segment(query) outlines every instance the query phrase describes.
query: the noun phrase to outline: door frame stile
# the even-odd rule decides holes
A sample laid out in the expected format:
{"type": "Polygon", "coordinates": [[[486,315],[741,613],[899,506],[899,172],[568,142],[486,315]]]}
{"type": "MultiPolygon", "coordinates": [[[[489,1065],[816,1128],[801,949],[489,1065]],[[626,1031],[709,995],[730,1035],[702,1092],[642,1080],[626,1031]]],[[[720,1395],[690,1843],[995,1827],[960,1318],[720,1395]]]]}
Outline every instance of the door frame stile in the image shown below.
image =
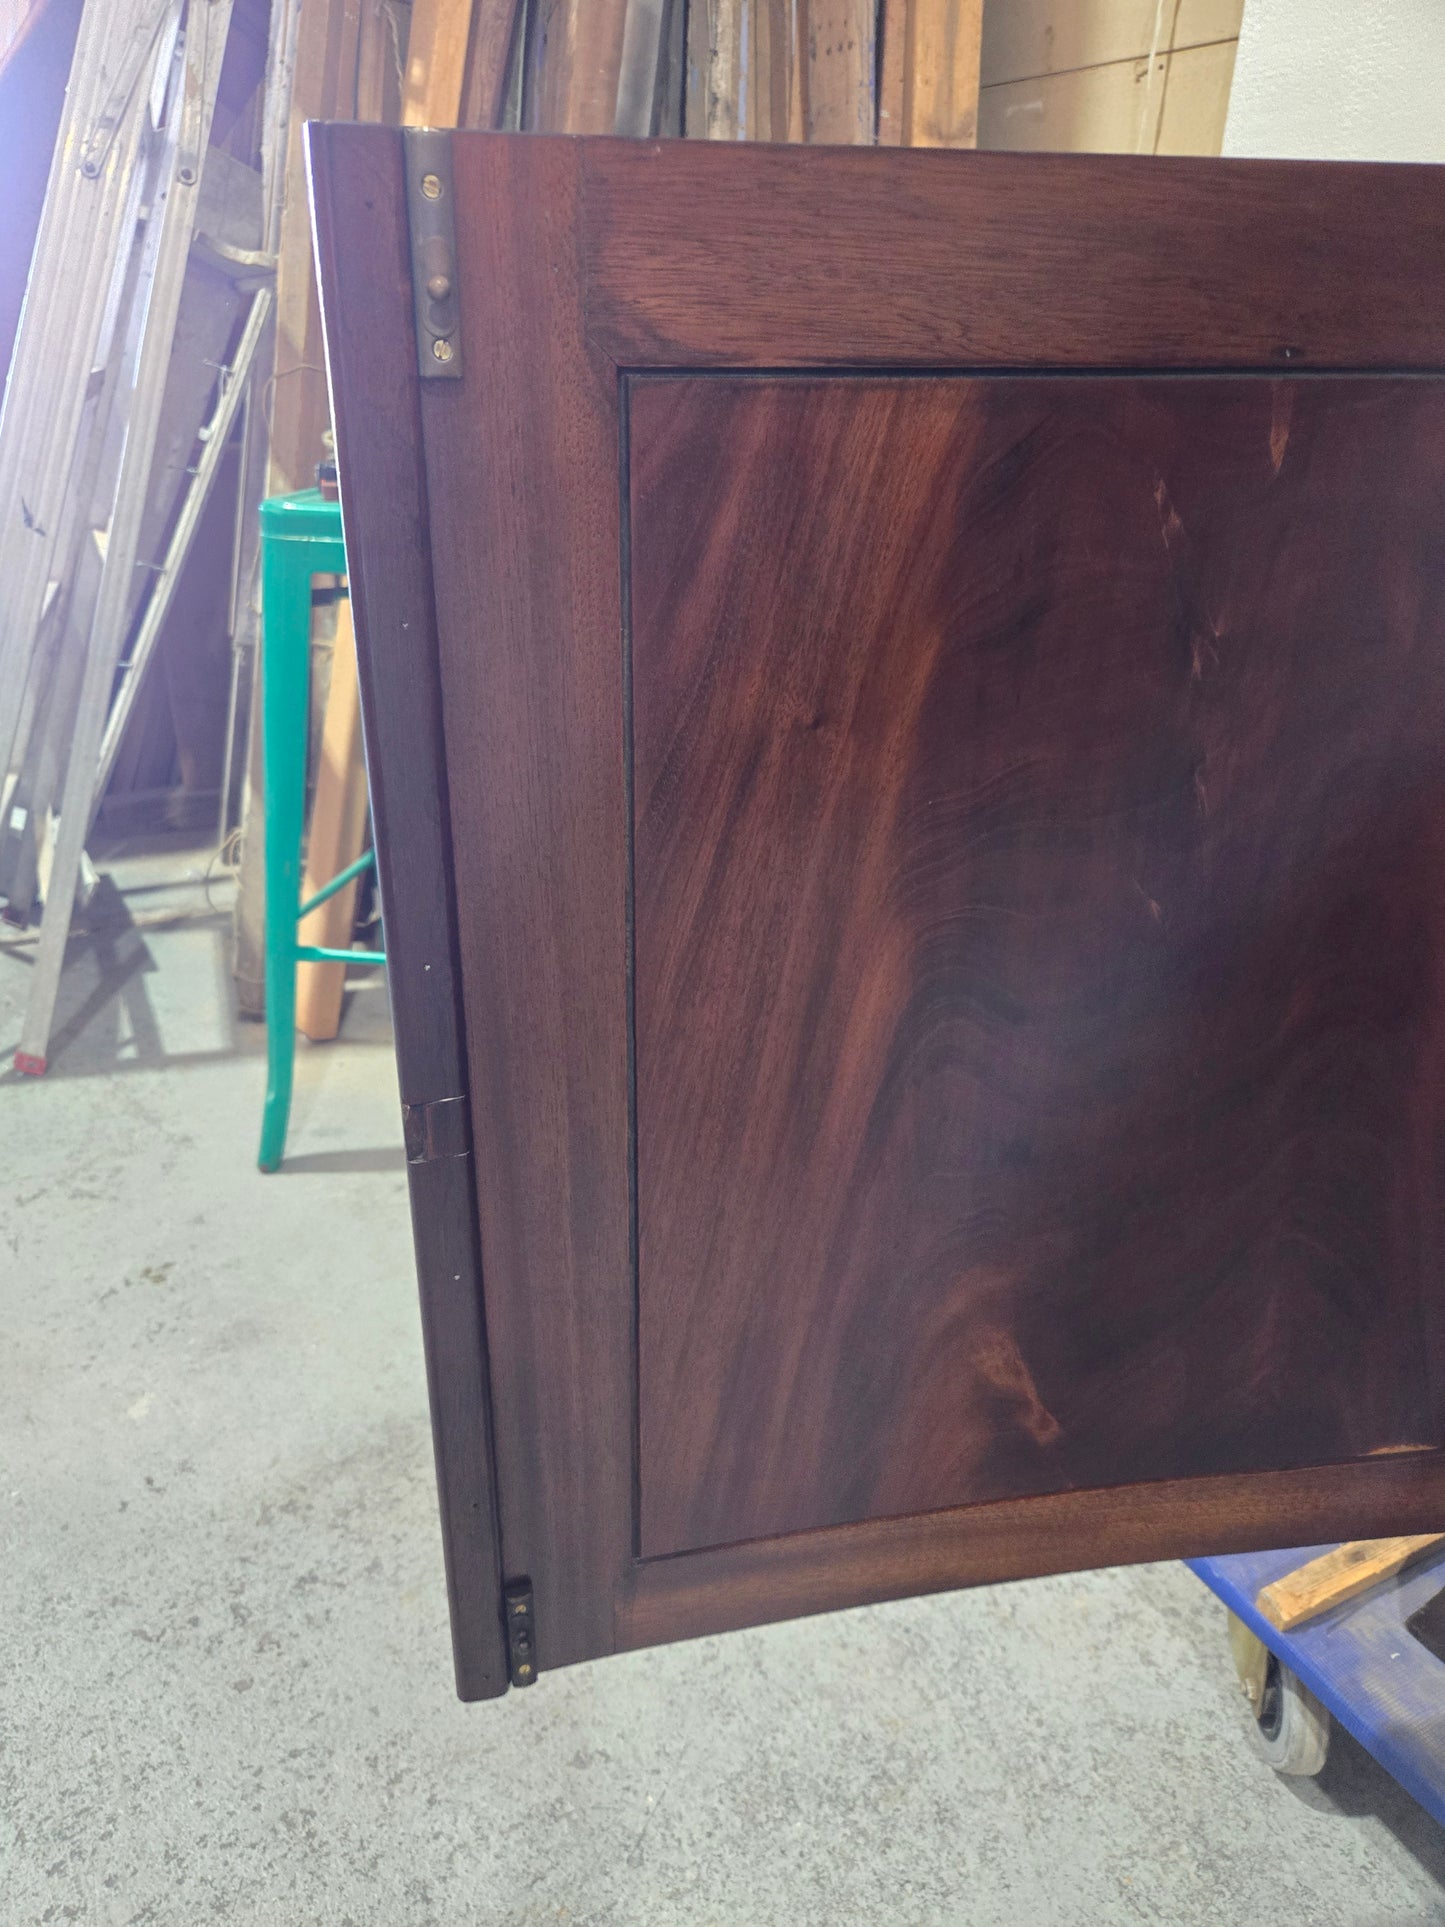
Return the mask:
{"type": "Polygon", "coordinates": [[[395,1038],[458,1696],[467,1701],[495,1697],[508,1689],[509,1669],[503,1621],[501,1540],[473,1162],[427,485],[401,132],[395,129],[338,164],[329,157],[334,140],[355,130],[310,125],[308,156],[332,412],[341,471],[351,481],[342,498],[379,882],[386,919],[387,973],[395,1038]],[[367,171],[368,205],[359,218],[356,194],[331,192],[359,165],[367,171]],[[395,366],[397,338],[411,346],[404,371],[395,366]]]}

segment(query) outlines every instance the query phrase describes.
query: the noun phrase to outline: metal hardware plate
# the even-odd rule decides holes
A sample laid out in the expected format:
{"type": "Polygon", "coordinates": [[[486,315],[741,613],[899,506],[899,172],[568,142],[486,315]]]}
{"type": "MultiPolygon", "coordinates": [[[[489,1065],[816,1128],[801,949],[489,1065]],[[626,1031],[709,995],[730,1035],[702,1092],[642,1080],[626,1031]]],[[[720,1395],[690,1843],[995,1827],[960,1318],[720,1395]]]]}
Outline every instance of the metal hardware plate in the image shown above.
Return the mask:
{"type": "Polygon", "coordinates": [[[406,165],[406,186],[419,373],[422,379],[459,379],[463,371],[459,304],[458,300],[451,135],[445,130],[409,127],[403,131],[406,165]]]}

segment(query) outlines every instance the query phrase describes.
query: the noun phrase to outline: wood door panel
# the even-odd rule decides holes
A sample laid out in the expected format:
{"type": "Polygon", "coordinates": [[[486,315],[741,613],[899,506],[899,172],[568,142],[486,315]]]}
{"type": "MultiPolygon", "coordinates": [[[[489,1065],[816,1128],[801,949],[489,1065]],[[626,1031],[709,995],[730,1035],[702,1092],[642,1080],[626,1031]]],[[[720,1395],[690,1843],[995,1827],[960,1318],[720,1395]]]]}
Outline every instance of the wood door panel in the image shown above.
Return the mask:
{"type": "Polygon", "coordinates": [[[1442,683],[1438,552],[1445,332],[1435,169],[736,148],[465,133],[423,152],[390,128],[313,129],[313,191],[413,1201],[460,1690],[482,1696],[507,1679],[502,1588],[531,1591],[536,1666],[871,1599],[1103,1562],[1436,1529],[1445,1508],[1439,1401],[1442,683]],[[446,379],[417,360],[407,212],[436,190],[455,218],[458,354],[446,379]]]}
{"type": "Polygon", "coordinates": [[[827,365],[1277,368],[1281,367],[1438,367],[1442,324],[1435,295],[1445,264],[1437,171],[1429,165],[1318,164],[1060,154],[1019,155],[831,148],[825,156],[759,143],[589,142],[578,155],[588,216],[578,235],[587,278],[589,335],[622,367],[789,367],[827,365]]]}
{"type": "Polygon", "coordinates": [[[629,391],[641,1552],[647,1556],[1032,1494],[1325,1462],[1441,1443],[1437,1314],[1440,1231],[1445,685],[1440,572],[1445,386],[1414,381],[1067,378],[925,379],[634,379],[629,391]]]}

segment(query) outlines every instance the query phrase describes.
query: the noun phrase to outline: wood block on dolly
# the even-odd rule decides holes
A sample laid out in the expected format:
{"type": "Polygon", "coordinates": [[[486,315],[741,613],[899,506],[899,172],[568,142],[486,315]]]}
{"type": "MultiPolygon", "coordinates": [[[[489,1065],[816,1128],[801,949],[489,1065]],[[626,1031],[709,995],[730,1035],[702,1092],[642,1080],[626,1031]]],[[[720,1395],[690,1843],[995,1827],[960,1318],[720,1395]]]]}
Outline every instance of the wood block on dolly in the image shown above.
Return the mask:
{"type": "Polygon", "coordinates": [[[1412,1558],[1445,1541],[1445,1534],[1350,1541],[1292,1571],[1261,1590],[1256,1603],[1261,1614],[1280,1631],[1289,1630],[1357,1596],[1398,1573],[1412,1558]]]}

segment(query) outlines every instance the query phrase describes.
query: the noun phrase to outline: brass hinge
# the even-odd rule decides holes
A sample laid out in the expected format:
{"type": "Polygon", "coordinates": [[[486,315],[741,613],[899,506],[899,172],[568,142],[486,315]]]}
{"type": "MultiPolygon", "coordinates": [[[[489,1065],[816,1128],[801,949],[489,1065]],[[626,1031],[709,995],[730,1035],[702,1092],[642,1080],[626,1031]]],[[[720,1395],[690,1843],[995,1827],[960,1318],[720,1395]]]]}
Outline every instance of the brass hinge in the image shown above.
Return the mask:
{"type": "Polygon", "coordinates": [[[423,379],[459,379],[462,374],[462,348],[458,294],[451,135],[445,130],[422,128],[403,129],[411,262],[419,372],[423,379]]]}
{"type": "Polygon", "coordinates": [[[450,1157],[465,1156],[471,1151],[467,1104],[465,1097],[453,1097],[420,1104],[403,1104],[404,1138],[408,1163],[422,1163],[450,1157]]]}
{"type": "Polygon", "coordinates": [[[537,1667],[536,1658],[535,1614],[532,1587],[529,1579],[523,1578],[509,1583],[504,1587],[503,1602],[508,1659],[511,1684],[520,1688],[535,1683],[537,1667]]]}

